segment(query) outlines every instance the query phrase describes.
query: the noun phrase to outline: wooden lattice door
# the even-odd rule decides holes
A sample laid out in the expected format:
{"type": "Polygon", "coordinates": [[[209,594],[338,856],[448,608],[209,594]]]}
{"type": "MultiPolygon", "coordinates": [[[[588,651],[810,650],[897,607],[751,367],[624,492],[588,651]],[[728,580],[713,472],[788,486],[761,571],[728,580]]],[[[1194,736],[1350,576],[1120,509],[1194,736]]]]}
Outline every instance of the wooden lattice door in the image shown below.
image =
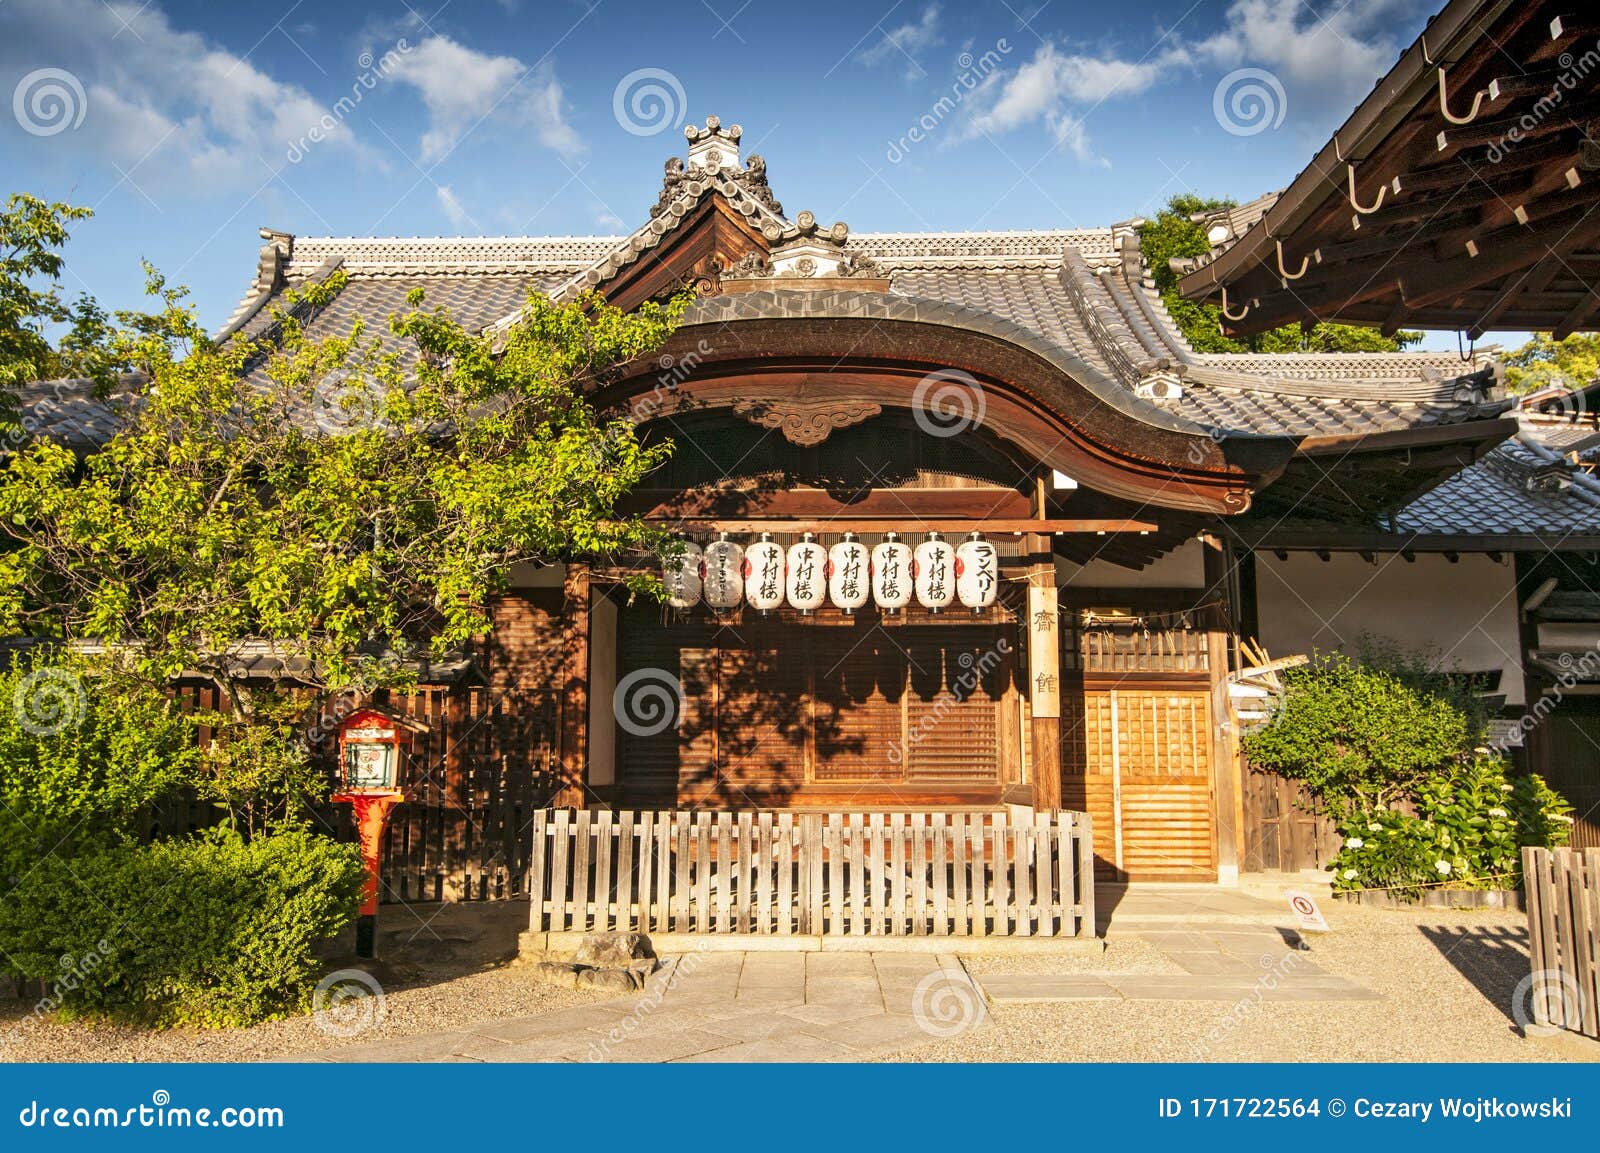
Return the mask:
{"type": "Polygon", "coordinates": [[[1081,802],[1093,816],[1096,855],[1103,871],[1132,880],[1214,880],[1216,876],[1216,838],[1209,692],[1192,690],[1131,689],[1088,690],[1083,693],[1081,802]]]}

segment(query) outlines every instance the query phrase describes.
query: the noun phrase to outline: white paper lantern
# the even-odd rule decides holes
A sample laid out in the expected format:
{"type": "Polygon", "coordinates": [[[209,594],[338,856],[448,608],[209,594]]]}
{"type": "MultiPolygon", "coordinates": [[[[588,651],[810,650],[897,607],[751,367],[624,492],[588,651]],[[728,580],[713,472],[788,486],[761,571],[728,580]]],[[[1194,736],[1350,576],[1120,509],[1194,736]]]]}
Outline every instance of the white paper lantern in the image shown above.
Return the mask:
{"type": "Polygon", "coordinates": [[[954,548],[936,532],[930,532],[925,540],[917,545],[914,554],[915,594],[919,603],[933,611],[938,611],[950,605],[956,597],[954,562],[954,548]]]}
{"type": "Polygon", "coordinates": [[[854,533],[846,533],[844,539],[830,547],[828,558],[828,592],[833,604],[848,614],[864,606],[871,596],[871,556],[866,546],[857,539],[854,533]]]}
{"type": "Polygon", "coordinates": [[[785,556],[782,546],[772,540],[770,534],[765,533],[745,550],[743,568],[745,599],[751,606],[764,613],[774,610],[783,603],[785,588],[784,576],[785,556]]]}
{"type": "Polygon", "coordinates": [[[885,540],[873,548],[871,555],[871,578],[873,599],[879,608],[891,612],[899,611],[909,603],[913,590],[913,554],[911,548],[899,540],[897,534],[891,532],[886,534],[885,540]]]}
{"type": "Polygon", "coordinates": [[[679,556],[665,560],[663,566],[663,578],[669,606],[675,609],[688,609],[699,603],[703,592],[702,566],[704,555],[702,548],[693,542],[682,542],[683,551],[679,556]]]}
{"type": "Polygon", "coordinates": [[[962,604],[979,613],[995,603],[998,587],[998,555],[994,545],[982,537],[981,533],[975,531],[956,548],[956,580],[957,594],[962,604]]]}
{"type": "Polygon", "coordinates": [[[801,540],[790,546],[787,554],[786,571],[786,591],[788,604],[804,613],[811,613],[825,602],[827,588],[826,571],[827,554],[813,534],[807,531],[801,540]]]}
{"type": "Polygon", "coordinates": [[[703,575],[703,593],[706,603],[715,610],[722,611],[739,607],[743,593],[743,571],[744,551],[741,545],[722,534],[718,539],[710,543],[704,550],[703,575]]]}

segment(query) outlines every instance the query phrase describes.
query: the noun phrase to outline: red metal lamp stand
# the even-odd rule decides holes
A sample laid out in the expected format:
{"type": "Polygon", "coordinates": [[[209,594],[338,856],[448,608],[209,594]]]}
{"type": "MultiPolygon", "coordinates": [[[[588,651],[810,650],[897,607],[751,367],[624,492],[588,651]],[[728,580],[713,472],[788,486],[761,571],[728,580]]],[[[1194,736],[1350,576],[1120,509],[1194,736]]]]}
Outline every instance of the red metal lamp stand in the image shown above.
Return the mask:
{"type": "Polygon", "coordinates": [[[400,790],[363,790],[365,791],[335,794],[331,800],[352,804],[366,873],[357,931],[356,953],[359,958],[374,958],[380,880],[380,857],[383,837],[391,810],[404,798],[400,790]]]}

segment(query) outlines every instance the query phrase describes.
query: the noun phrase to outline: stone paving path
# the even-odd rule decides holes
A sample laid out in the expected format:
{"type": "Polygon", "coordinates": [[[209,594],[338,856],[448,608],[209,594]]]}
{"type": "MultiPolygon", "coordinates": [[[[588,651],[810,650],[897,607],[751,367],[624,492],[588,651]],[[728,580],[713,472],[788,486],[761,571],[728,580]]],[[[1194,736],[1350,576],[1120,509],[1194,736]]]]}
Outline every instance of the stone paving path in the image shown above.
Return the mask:
{"type": "Polygon", "coordinates": [[[485,1022],[461,1030],[339,1048],[310,1059],[324,1061],[576,1061],[683,1062],[846,1061],[937,1042],[989,1024],[988,1005],[1090,1000],[1375,1000],[1380,994],[1316,966],[1289,930],[1281,903],[1229,890],[1152,888],[1109,892],[1103,915],[1118,936],[1140,936],[1157,946],[1183,973],[1149,974],[1107,971],[991,974],[975,982],[954,954],[821,952],[694,952],[668,960],[643,993],[535,1016],[485,1022]]]}
{"type": "Polygon", "coordinates": [[[328,1051],[310,1060],[338,1062],[389,1061],[498,1061],[683,1062],[846,1061],[929,1042],[981,1026],[988,1016],[980,993],[954,955],[893,953],[705,953],[672,958],[641,994],[530,1017],[485,1022],[460,1031],[392,1040],[328,1051]]]}
{"type": "Polygon", "coordinates": [[[981,979],[982,991],[994,1004],[1111,999],[1150,1000],[1270,1000],[1339,1001],[1380,999],[1380,995],[1348,979],[1327,973],[1297,948],[1293,937],[1277,931],[1228,925],[1140,933],[1186,972],[1182,975],[1118,973],[1044,974],[997,974],[981,979]]]}

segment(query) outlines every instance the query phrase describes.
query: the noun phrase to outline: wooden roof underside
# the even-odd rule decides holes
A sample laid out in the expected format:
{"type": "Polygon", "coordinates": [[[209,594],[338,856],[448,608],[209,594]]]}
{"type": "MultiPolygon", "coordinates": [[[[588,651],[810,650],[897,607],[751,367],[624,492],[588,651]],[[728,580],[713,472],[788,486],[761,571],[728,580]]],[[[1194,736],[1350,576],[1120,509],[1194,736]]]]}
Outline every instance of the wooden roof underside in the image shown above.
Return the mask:
{"type": "Polygon", "coordinates": [[[1402,327],[1455,328],[1475,337],[1491,330],[1552,330],[1558,335],[1595,328],[1600,313],[1600,111],[1600,12],[1575,13],[1583,6],[1501,0],[1452,0],[1283,195],[1233,244],[1182,277],[1183,295],[1225,307],[1224,332],[1239,337],[1289,323],[1327,321],[1376,325],[1389,334],[1402,327]]]}

